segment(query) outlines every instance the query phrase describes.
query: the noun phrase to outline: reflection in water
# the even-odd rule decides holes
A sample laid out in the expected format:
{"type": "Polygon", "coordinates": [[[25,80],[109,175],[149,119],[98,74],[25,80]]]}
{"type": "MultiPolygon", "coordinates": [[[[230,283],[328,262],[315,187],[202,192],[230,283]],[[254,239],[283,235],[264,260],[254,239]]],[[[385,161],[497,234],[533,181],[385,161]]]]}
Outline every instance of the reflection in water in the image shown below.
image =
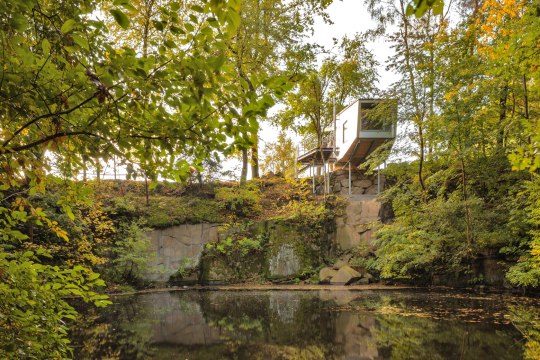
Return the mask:
{"type": "Polygon", "coordinates": [[[520,359],[524,356],[535,358],[540,342],[538,325],[539,314],[531,311],[539,305],[536,300],[507,297],[477,297],[465,295],[402,291],[190,291],[166,292],[114,298],[115,304],[104,310],[89,310],[80,320],[80,325],[73,329],[73,336],[76,358],[163,359],[362,359],[520,359]]]}

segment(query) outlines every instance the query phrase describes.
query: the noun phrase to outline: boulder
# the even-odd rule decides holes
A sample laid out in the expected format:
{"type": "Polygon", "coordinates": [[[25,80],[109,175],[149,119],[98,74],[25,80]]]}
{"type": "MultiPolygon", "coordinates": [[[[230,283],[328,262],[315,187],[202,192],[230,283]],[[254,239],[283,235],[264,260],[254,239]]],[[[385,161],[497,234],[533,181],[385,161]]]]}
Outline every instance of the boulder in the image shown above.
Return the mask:
{"type": "Polygon", "coordinates": [[[359,279],[358,279],[353,282],[350,283],[350,285],[365,285],[369,284],[369,279],[368,279],[364,277],[359,279]]]}
{"type": "Polygon", "coordinates": [[[356,280],[360,279],[362,276],[360,273],[350,267],[351,266],[345,265],[347,266],[342,266],[332,278],[330,281],[331,284],[336,285],[347,285],[356,280]]]}
{"type": "Polygon", "coordinates": [[[343,267],[349,265],[348,262],[342,259],[338,259],[334,265],[332,267],[333,269],[338,270],[343,267]]]}
{"type": "Polygon", "coordinates": [[[366,188],[364,193],[368,195],[374,195],[378,194],[378,186],[379,185],[376,184],[372,185],[367,188],[366,188]]]}
{"type": "Polygon", "coordinates": [[[333,277],[337,274],[337,271],[333,269],[330,267],[325,267],[321,269],[319,273],[319,277],[320,283],[329,283],[333,277]]]}
{"type": "Polygon", "coordinates": [[[357,180],[353,181],[353,186],[358,187],[364,188],[368,188],[374,184],[369,180],[365,179],[363,180],[357,180]]]}

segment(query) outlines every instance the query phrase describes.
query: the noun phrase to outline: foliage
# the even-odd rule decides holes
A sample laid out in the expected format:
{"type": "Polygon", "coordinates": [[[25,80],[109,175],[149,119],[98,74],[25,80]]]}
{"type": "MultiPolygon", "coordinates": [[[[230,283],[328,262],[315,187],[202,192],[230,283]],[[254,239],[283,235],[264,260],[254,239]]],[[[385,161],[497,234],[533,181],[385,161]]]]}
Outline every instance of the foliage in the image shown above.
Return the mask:
{"type": "Polygon", "coordinates": [[[278,136],[277,142],[273,143],[267,143],[263,152],[263,160],[261,166],[262,171],[264,174],[271,172],[275,174],[280,174],[285,177],[295,177],[296,168],[295,170],[297,152],[293,142],[286,134],[284,131],[281,131],[278,136]]]}
{"type": "Polygon", "coordinates": [[[245,186],[223,187],[216,189],[216,199],[224,209],[232,211],[235,216],[240,217],[254,217],[258,215],[261,210],[259,205],[260,197],[260,192],[256,184],[249,184],[249,186],[245,186]]]}
{"type": "Polygon", "coordinates": [[[76,319],[77,313],[67,301],[66,297],[81,297],[84,301],[93,303],[97,306],[104,306],[110,303],[105,295],[99,295],[90,289],[105,285],[97,273],[79,265],[70,268],[41,264],[41,257],[50,258],[50,255],[43,251],[33,252],[29,251],[23,252],[7,253],[2,249],[0,253],[0,291],[2,298],[0,305],[0,356],[4,358],[10,358],[14,356],[20,358],[41,358],[45,355],[51,358],[61,358],[71,352],[66,334],[68,329],[66,321],[76,319]]]}
{"type": "MultiPolygon", "coordinates": [[[[328,16],[325,11],[332,1],[326,0],[291,0],[287,1],[279,0],[243,0],[241,4],[239,14],[239,25],[235,33],[227,42],[228,56],[231,66],[236,72],[237,78],[242,85],[242,90],[247,98],[257,94],[271,104],[280,99],[291,89],[291,80],[295,81],[305,65],[305,58],[311,56],[313,45],[304,42],[313,31],[314,19],[318,16],[328,22],[328,16]]],[[[245,181],[247,176],[248,158],[247,149],[251,147],[251,166],[253,178],[259,178],[259,158],[258,151],[259,139],[258,128],[253,128],[246,138],[249,142],[248,146],[244,143],[236,144],[238,149],[242,151],[242,167],[241,182],[245,181]]],[[[246,103],[240,103],[242,115],[249,115],[252,111],[252,106],[246,103]]],[[[264,120],[267,114],[262,114],[259,119],[264,120]]]]}
{"type": "Polygon", "coordinates": [[[527,202],[524,212],[527,214],[525,221],[530,226],[529,230],[530,240],[525,242],[518,251],[519,256],[517,264],[511,267],[507,275],[508,280],[513,284],[523,287],[538,287],[540,284],[540,231],[538,230],[540,227],[540,179],[537,175],[533,181],[529,182],[525,191],[527,202]]]}
{"type": "Polygon", "coordinates": [[[224,259],[226,265],[234,271],[235,280],[239,280],[244,279],[243,269],[247,265],[251,264],[254,258],[264,253],[267,239],[264,233],[255,233],[252,228],[253,223],[248,222],[242,223],[229,223],[222,226],[220,230],[220,239],[216,242],[212,242],[205,245],[205,251],[208,257],[219,257],[224,259]],[[246,259],[252,259],[246,263],[246,259]]]}
{"type": "MultiPolygon", "coordinates": [[[[224,65],[226,44],[238,26],[238,1],[196,1],[188,3],[180,14],[178,2],[153,2],[156,6],[148,24],[157,36],[150,38],[144,49],[125,43],[115,43],[110,35],[113,30],[119,38],[128,32],[131,20],[125,12],[138,11],[128,2],[64,1],[60,2],[15,0],[0,3],[0,40],[2,47],[0,63],[0,168],[0,246],[2,279],[18,279],[17,286],[0,299],[3,314],[18,321],[17,341],[13,341],[9,351],[27,357],[66,357],[68,352],[64,323],[74,315],[61,296],[75,295],[102,305],[102,298],[95,298],[92,288],[98,285],[97,275],[80,264],[98,266],[103,260],[99,252],[112,235],[111,222],[101,214],[100,204],[93,205],[79,183],[71,181],[91,163],[99,164],[113,157],[142,169],[146,178],[155,178],[160,174],[170,179],[183,180],[190,175],[190,165],[197,167],[209,152],[229,152],[231,138],[236,145],[246,143],[246,134],[258,126],[256,117],[266,112],[271,103],[259,94],[244,95],[232,69],[224,65]],[[56,182],[45,175],[53,170],[62,177],[61,192],[53,207],[41,208],[38,197],[56,182]],[[38,256],[29,260],[24,248],[50,253],[51,257],[38,256]],[[43,320],[47,337],[31,337],[43,320]],[[109,15],[120,27],[114,27],[94,14],[109,15]],[[237,112],[240,102],[250,110],[242,115],[237,112]],[[60,287],[50,290],[44,279],[60,287]],[[44,301],[34,301],[31,296],[44,296],[44,301]],[[24,311],[26,321],[19,320],[24,311]],[[62,248],[69,243],[69,252],[62,248]],[[74,235],[71,243],[69,233],[74,235]]],[[[127,277],[132,277],[131,265],[138,267],[142,241],[131,224],[116,250],[116,263],[127,277]]]]}
{"type": "Polygon", "coordinates": [[[315,64],[315,58],[303,74],[301,80],[292,92],[287,95],[285,99],[286,108],[276,115],[275,121],[283,127],[292,127],[304,134],[316,134],[319,147],[322,143],[322,136],[327,127],[331,124],[333,104],[334,99],[339,112],[353,99],[363,96],[368,96],[374,93],[377,76],[375,69],[377,63],[372,54],[365,46],[366,36],[358,34],[351,38],[344,37],[337,47],[336,54],[325,58],[319,69],[315,64]]]}
{"type": "MultiPolygon", "coordinates": [[[[451,178],[449,169],[442,169],[426,176],[426,188],[434,191],[428,200],[419,193],[419,184],[413,181],[412,174],[405,176],[402,171],[416,166],[412,164],[406,167],[390,165],[387,174],[395,174],[398,183],[383,194],[391,202],[396,216],[394,223],[383,225],[377,233],[377,257],[373,265],[380,273],[382,278],[419,279],[430,282],[433,275],[444,274],[449,279],[473,281],[475,275],[471,272],[475,261],[480,255],[493,249],[498,249],[512,242],[514,232],[510,219],[512,215],[507,204],[511,202],[510,194],[495,197],[494,202],[487,202],[477,195],[471,194],[464,201],[461,189],[455,189],[455,185],[446,179],[451,178]]],[[[499,180],[499,186],[504,188],[505,184],[499,180]]],[[[505,186],[511,192],[510,182],[505,186]]]]}
{"type": "Polygon", "coordinates": [[[508,280],[519,286],[533,286],[539,284],[534,249],[536,223],[533,215],[537,206],[534,191],[523,190],[528,176],[523,170],[536,171],[538,110],[538,67],[531,60],[537,52],[539,18],[535,2],[514,0],[474,2],[460,8],[449,2],[443,12],[442,3],[431,9],[432,1],[367,2],[370,12],[379,25],[378,32],[391,42],[396,52],[387,65],[401,76],[389,91],[389,96],[400,98],[399,120],[405,136],[394,143],[393,152],[396,157],[404,156],[409,163],[393,165],[384,170],[390,187],[385,196],[392,204],[396,218],[393,224],[384,225],[378,233],[379,250],[374,264],[385,278],[420,278],[429,282],[433,275],[444,275],[448,281],[458,278],[475,282],[474,263],[481,257],[495,257],[499,262],[520,260],[508,273],[508,280]],[[388,32],[390,22],[396,26],[388,32]],[[412,12],[421,18],[411,17],[412,12]]]}
{"type": "Polygon", "coordinates": [[[119,223],[117,233],[114,244],[110,249],[108,254],[109,264],[104,269],[107,278],[117,283],[121,283],[136,284],[141,282],[140,276],[146,269],[146,265],[150,260],[153,255],[149,252],[150,240],[145,234],[149,229],[143,227],[137,222],[134,221],[126,223],[119,223]]]}

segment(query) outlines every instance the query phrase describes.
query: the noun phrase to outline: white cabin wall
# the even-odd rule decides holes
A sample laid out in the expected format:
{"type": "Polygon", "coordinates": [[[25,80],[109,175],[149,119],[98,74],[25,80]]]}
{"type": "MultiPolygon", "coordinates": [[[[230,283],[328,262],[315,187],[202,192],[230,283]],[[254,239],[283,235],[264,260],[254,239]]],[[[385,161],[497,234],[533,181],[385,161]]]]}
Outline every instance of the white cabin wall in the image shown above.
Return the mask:
{"type": "Polygon", "coordinates": [[[350,147],[354,142],[356,140],[359,129],[359,102],[357,101],[351,105],[340,113],[337,118],[337,138],[336,145],[339,149],[338,159],[342,158],[350,147]],[[346,121],[347,123],[347,135],[344,140],[343,133],[343,126],[346,121]]]}

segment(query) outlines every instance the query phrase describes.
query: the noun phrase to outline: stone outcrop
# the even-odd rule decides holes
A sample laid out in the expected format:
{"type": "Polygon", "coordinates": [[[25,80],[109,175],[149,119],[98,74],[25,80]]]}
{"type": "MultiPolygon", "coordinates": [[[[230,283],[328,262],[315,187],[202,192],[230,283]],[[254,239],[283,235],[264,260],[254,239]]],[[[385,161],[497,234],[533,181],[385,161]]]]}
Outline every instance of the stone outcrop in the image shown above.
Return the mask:
{"type": "Polygon", "coordinates": [[[337,272],[330,280],[330,284],[337,285],[348,285],[357,280],[361,279],[362,275],[358,272],[349,266],[345,265],[340,268],[337,272]]]}
{"type": "Polygon", "coordinates": [[[375,196],[371,196],[363,195],[364,196],[352,197],[349,198],[349,203],[346,208],[343,216],[337,218],[336,223],[335,244],[338,250],[347,250],[360,247],[367,253],[373,250],[374,228],[380,219],[379,214],[382,206],[375,196]]]}
{"type": "Polygon", "coordinates": [[[269,263],[269,269],[271,277],[289,277],[294,275],[298,273],[301,267],[300,260],[296,254],[294,248],[291,244],[282,244],[277,253],[270,259],[269,263]]]}
{"type": "Polygon", "coordinates": [[[332,278],[333,277],[337,274],[337,270],[334,269],[329,267],[323,267],[319,272],[319,279],[320,283],[329,283],[332,278]]]}
{"type": "Polygon", "coordinates": [[[344,259],[339,259],[333,267],[325,267],[320,270],[319,275],[319,283],[323,284],[342,285],[360,285],[372,283],[375,278],[363,268],[350,266],[344,259]]]}
{"type": "MultiPolygon", "coordinates": [[[[351,170],[351,195],[360,195],[364,194],[371,195],[377,194],[379,187],[377,174],[371,175],[367,175],[363,172],[356,170],[351,170]]],[[[332,191],[334,194],[349,195],[349,173],[348,169],[340,169],[333,172],[330,176],[330,182],[332,191]]],[[[384,185],[384,177],[381,175],[380,184],[380,188],[382,189],[384,185]]]]}
{"type": "MultiPolygon", "coordinates": [[[[149,256],[148,270],[142,275],[145,280],[157,282],[167,282],[171,276],[178,272],[181,267],[187,267],[187,270],[196,268],[199,264],[203,249],[205,244],[218,240],[218,234],[217,230],[219,225],[206,223],[193,225],[189,224],[180,225],[163,229],[157,229],[150,231],[147,235],[150,240],[149,256]]],[[[197,281],[197,274],[194,273],[186,280],[197,281]]]]}

